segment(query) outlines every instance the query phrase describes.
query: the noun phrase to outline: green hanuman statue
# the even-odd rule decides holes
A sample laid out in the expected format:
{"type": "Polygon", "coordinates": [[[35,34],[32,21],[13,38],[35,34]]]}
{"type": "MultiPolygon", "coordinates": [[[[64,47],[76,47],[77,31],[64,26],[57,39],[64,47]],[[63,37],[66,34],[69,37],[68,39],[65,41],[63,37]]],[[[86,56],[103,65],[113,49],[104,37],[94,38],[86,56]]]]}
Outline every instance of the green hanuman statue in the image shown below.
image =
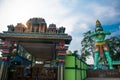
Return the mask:
{"type": "Polygon", "coordinates": [[[90,36],[90,37],[94,37],[95,39],[94,52],[95,50],[94,55],[94,69],[97,69],[98,67],[98,60],[100,55],[100,58],[103,58],[105,55],[105,59],[106,58],[109,65],[109,69],[113,69],[112,63],[112,59],[111,59],[108,46],[105,40],[105,36],[107,35],[111,35],[110,34],[109,32],[105,32],[102,27],[100,22],[99,22],[97,19],[96,24],[95,32],[91,33],[90,36]]]}

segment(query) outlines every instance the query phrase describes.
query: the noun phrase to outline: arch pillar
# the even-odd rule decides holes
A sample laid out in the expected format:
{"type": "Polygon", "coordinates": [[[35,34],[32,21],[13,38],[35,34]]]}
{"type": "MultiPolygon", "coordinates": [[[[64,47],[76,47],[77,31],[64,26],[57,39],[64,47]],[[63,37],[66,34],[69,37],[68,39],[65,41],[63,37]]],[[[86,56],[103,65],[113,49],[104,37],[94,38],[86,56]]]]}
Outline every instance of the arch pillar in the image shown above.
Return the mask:
{"type": "Polygon", "coordinates": [[[65,46],[65,42],[63,41],[61,42],[59,42],[57,53],[58,59],[58,80],[64,80],[64,67],[65,62],[64,58],[65,60],[66,51],[65,46]]]}
{"type": "Polygon", "coordinates": [[[2,54],[2,62],[1,71],[2,69],[1,73],[2,71],[0,78],[0,80],[9,80],[7,79],[8,75],[7,72],[8,74],[8,67],[10,67],[10,61],[9,63],[10,55],[15,47],[14,44],[14,42],[7,40],[5,40],[3,45],[2,46],[2,52],[1,50],[2,54]]]}

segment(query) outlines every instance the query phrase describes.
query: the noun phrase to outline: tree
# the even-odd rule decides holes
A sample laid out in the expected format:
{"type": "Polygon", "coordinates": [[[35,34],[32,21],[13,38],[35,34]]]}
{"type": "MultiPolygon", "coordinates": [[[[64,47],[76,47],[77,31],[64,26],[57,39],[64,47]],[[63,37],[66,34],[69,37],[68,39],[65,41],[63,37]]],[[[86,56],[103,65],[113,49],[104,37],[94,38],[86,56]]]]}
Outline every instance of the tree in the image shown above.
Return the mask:
{"type": "Polygon", "coordinates": [[[108,44],[110,52],[110,54],[112,58],[112,60],[117,61],[115,60],[120,60],[120,39],[117,37],[111,37],[111,38],[106,40],[108,44]]]}
{"type": "Polygon", "coordinates": [[[91,31],[86,31],[88,32],[84,33],[84,37],[82,41],[81,42],[82,47],[81,51],[82,55],[81,53],[81,59],[84,61],[86,61],[86,57],[87,58],[92,55],[93,56],[94,49],[93,48],[95,41],[94,43],[94,39],[90,38],[89,36],[91,33],[91,31]]]}
{"type": "MultiPolygon", "coordinates": [[[[82,47],[81,52],[81,59],[85,61],[86,61],[86,58],[90,57],[88,56],[93,56],[94,50],[94,42],[95,44],[94,39],[90,38],[89,36],[91,33],[91,31],[86,31],[88,32],[84,33],[84,37],[82,41],[81,42],[82,47]]],[[[112,60],[120,60],[120,39],[117,37],[112,37],[108,39],[106,39],[106,40],[109,47],[110,53],[112,60]]],[[[99,60],[102,61],[104,60],[99,60]]]]}
{"type": "Polygon", "coordinates": [[[67,55],[72,55],[77,57],[80,58],[80,55],[78,54],[78,50],[73,51],[73,53],[70,49],[68,52],[67,50],[67,55]]]}
{"type": "Polygon", "coordinates": [[[70,50],[66,52],[68,53],[66,54],[71,55],[78,54],[78,50],[73,51],[73,52],[70,50]]]}

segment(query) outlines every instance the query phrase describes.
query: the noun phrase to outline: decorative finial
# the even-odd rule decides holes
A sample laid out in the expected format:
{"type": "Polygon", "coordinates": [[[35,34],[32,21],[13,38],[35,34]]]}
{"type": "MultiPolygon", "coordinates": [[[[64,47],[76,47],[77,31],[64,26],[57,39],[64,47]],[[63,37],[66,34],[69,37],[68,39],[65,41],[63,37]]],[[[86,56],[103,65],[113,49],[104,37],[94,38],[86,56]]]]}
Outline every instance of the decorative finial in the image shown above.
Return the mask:
{"type": "Polygon", "coordinates": [[[98,19],[96,22],[96,25],[101,25],[100,21],[98,19]]]}

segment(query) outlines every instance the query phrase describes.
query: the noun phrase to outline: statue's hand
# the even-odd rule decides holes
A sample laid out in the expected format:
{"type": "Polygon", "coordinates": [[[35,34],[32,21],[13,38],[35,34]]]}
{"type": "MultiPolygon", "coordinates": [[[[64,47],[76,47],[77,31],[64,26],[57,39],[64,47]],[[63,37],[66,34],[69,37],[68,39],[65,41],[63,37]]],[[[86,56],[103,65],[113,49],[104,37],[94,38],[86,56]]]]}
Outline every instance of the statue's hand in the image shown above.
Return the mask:
{"type": "Polygon", "coordinates": [[[96,34],[101,34],[108,35],[112,34],[109,32],[101,31],[97,31],[96,34]]]}
{"type": "Polygon", "coordinates": [[[96,34],[104,34],[104,32],[102,31],[97,31],[96,34]]]}
{"type": "Polygon", "coordinates": [[[100,34],[103,34],[105,32],[101,31],[100,30],[100,34]]]}
{"type": "Polygon", "coordinates": [[[98,31],[94,33],[99,34],[100,34],[100,31],[98,31]]]}
{"type": "Polygon", "coordinates": [[[110,35],[112,33],[108,32],[105,32],[105,34],[110,35]]]}

